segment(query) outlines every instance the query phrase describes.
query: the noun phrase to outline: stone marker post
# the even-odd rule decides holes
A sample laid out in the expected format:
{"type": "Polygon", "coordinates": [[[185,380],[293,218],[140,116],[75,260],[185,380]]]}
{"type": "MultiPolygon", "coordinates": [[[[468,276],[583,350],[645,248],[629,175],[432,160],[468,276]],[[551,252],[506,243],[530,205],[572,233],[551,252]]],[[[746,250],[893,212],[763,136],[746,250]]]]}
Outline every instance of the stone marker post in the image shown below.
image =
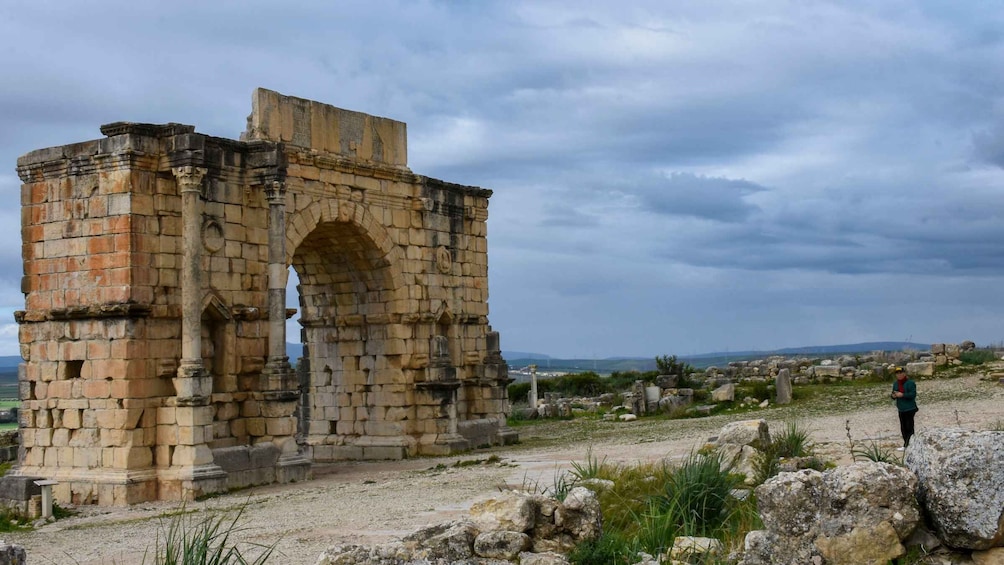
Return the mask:
{"type": "Polygon", "coordinates": [[[536,376],[537,366],[534,364],[529,365],[531,380],[529,403],[531,409],[537,409],[538,403],[537,374],[536,376]]]}
{"type": "Polygon", "coordinates": [[[779,370],[775,379],[776,395],[776,400],[777,404],[782,405],[789,404],[792,399],[792,389],[790,373],[789,369],[783,368],[779,370]]]}

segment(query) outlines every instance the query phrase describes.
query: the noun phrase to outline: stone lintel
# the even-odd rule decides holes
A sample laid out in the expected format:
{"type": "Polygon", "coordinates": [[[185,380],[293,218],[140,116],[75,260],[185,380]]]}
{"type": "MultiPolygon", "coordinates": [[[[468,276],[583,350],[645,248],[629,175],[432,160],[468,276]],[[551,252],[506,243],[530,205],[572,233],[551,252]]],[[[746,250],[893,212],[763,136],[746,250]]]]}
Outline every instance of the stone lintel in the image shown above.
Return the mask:
{"type": "Polygon", "coordinates": [[[14,315],[17,322],[21,323],[47,321],[57,321],[102,318],[144,318],[150,316],[151,309],[149,305],[134,303],[114,303],[44,310],[16,311],[14,315]]]}
{"type": "Polygon", "coordinates": [[[166,137],[195,132],[195,126],[177,123],[157,124],[129,122],[121,121],[102,125],[100,128],[102,134],[109,137],[129,134],[153,137],[166,137]]]}

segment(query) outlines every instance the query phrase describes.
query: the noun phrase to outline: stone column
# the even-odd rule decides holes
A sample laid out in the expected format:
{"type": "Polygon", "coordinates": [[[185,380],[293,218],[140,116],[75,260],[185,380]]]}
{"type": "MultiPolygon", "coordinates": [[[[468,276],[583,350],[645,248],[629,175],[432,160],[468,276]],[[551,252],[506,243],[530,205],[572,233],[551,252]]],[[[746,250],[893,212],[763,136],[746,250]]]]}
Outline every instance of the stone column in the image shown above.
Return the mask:
{"type": "Polygon", "coordinates": [[[182,356],[175,381],[177,400],[175,419],[178,430],[178,443],[175,447],[172,459],[172,478],[176,480],[177,496],[183,500],[226,489],[226,473],[214,463],[214,457],[207,442],[211,440],[213,415],[209,403],[213,382],[203,366],[201,346],[201,325],[203,292],[202,281],[202,217],[203,179],[208,169],[183,165],[172,169],[182,197],[183,247],[183,261],[181,271],[182,299],[182,356]]]}
{"type": "Polygon", "coordinates": [[[529,367],[531,379],[531,386],[529,396],[529,405],[531,409],[537,409],[538,405],[537,373],[537,365],[531,364],[529,367]]]}
{"type": "Polygon", "coordinates": [[[296,443],[297,419],[295,413],[299,398],[299,380],[289,361],[286,351],[286,307],[285,303],[288,268],[286,264],[286,235],[285,208],[286,186],[283,180],[275,180],[265,184],[265,193],[269,206],[268,243],[268,319],[269,327],[267,360],[262,372],[263,399],[267,402],[262,411],[266,418],[266,426],[281,454],[276,466],[276,480],[283,483],[304,480],[309,477],[311,463],[296,443]]]}
{"type": "Polygon", "coordinates": [[[268,355],[263,374],[264,379],[263,390],[276,400],[293,400],[297,398],[297,380],[286,353],[286,316],[285,295],[287,282],[285,208],[286,187],[283,181],[275,180],[265,185],[266,196],[269,206],[268,247],[269,252],[268,281],[269,334],[268,343],[268,355]]]}
{"type": "Polygon", "coordinates": [[[211,392],[202,359],[201,350],[202,261],[202,181],[208,169],[192,166],[172,168],[182,199],[183,245],[183,262],[181,268],[182,306],[182,355],[175,384],[179,405],[197,405],[207,403],[211,392]]]}

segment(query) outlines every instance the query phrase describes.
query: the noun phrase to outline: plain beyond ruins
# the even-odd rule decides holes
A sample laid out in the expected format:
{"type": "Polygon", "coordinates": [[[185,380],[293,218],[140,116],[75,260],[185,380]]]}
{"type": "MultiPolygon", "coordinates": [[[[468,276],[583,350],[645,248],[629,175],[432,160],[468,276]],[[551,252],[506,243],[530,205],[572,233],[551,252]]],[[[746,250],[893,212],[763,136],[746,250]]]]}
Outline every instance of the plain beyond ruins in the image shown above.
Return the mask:
{"type": "Polygon", "coordinates": [[[183,124],[114,123],[101,126],[102,139],[34,151],[20,158],[25,309],[15,315],[20,326],[21,453],[14,477],[51,479],[57,501],[78,504],[124,505],[149,500],[178,500],[255,484],[306,479],[314,462],[442,454],[515,441],[515,433],[506,426],[508,376],[497,333],[488,325],[487,209],[491,191],[415,175],[407,166],[406,124],[257,88],[247,126],[239,141],[206,136],[183,124]],[[286,354],[286,285],[290,265],[298,275],[304,370],[294,371],[286,354]]]}

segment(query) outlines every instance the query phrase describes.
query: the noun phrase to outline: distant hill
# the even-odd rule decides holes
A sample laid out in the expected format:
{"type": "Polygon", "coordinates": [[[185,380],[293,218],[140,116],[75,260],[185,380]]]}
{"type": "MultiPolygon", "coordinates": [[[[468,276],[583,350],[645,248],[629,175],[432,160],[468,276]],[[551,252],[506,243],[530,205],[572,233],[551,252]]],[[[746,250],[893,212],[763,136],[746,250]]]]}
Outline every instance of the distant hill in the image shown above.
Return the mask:
{"type": "Polygon", "coordinates": [[[503,351],[502,356],[507,359],[519,359],[542,360],[553,359],[549,356],[544,354],[527,352],[507,351],[503,351]]]}
{"type": "MultiPolygon", "coordinates": [[[[911,342],[864,342],[862,343],[785,348],[768,351],[750,351],[717,352],[693,355],[679,355],[679,359],[697,368],[726,365],[730,362],[757,359],[772,355],[783,355],[830,356],[842,354],[866,353],[874,351],[900,351],[908,349],[927,351],[930,345],[911,342]]],[[[614,357],[602,359],[560,359],[543,356],[546,360],[542,362],[540,357],[519,357],[503,354],[511,367],[520,368],[536,363],[541,370],[570,371],[594,371],[598,373],[637,371],[643,372],[656,369],[655,358],[623,357],[614,357]]]]}

